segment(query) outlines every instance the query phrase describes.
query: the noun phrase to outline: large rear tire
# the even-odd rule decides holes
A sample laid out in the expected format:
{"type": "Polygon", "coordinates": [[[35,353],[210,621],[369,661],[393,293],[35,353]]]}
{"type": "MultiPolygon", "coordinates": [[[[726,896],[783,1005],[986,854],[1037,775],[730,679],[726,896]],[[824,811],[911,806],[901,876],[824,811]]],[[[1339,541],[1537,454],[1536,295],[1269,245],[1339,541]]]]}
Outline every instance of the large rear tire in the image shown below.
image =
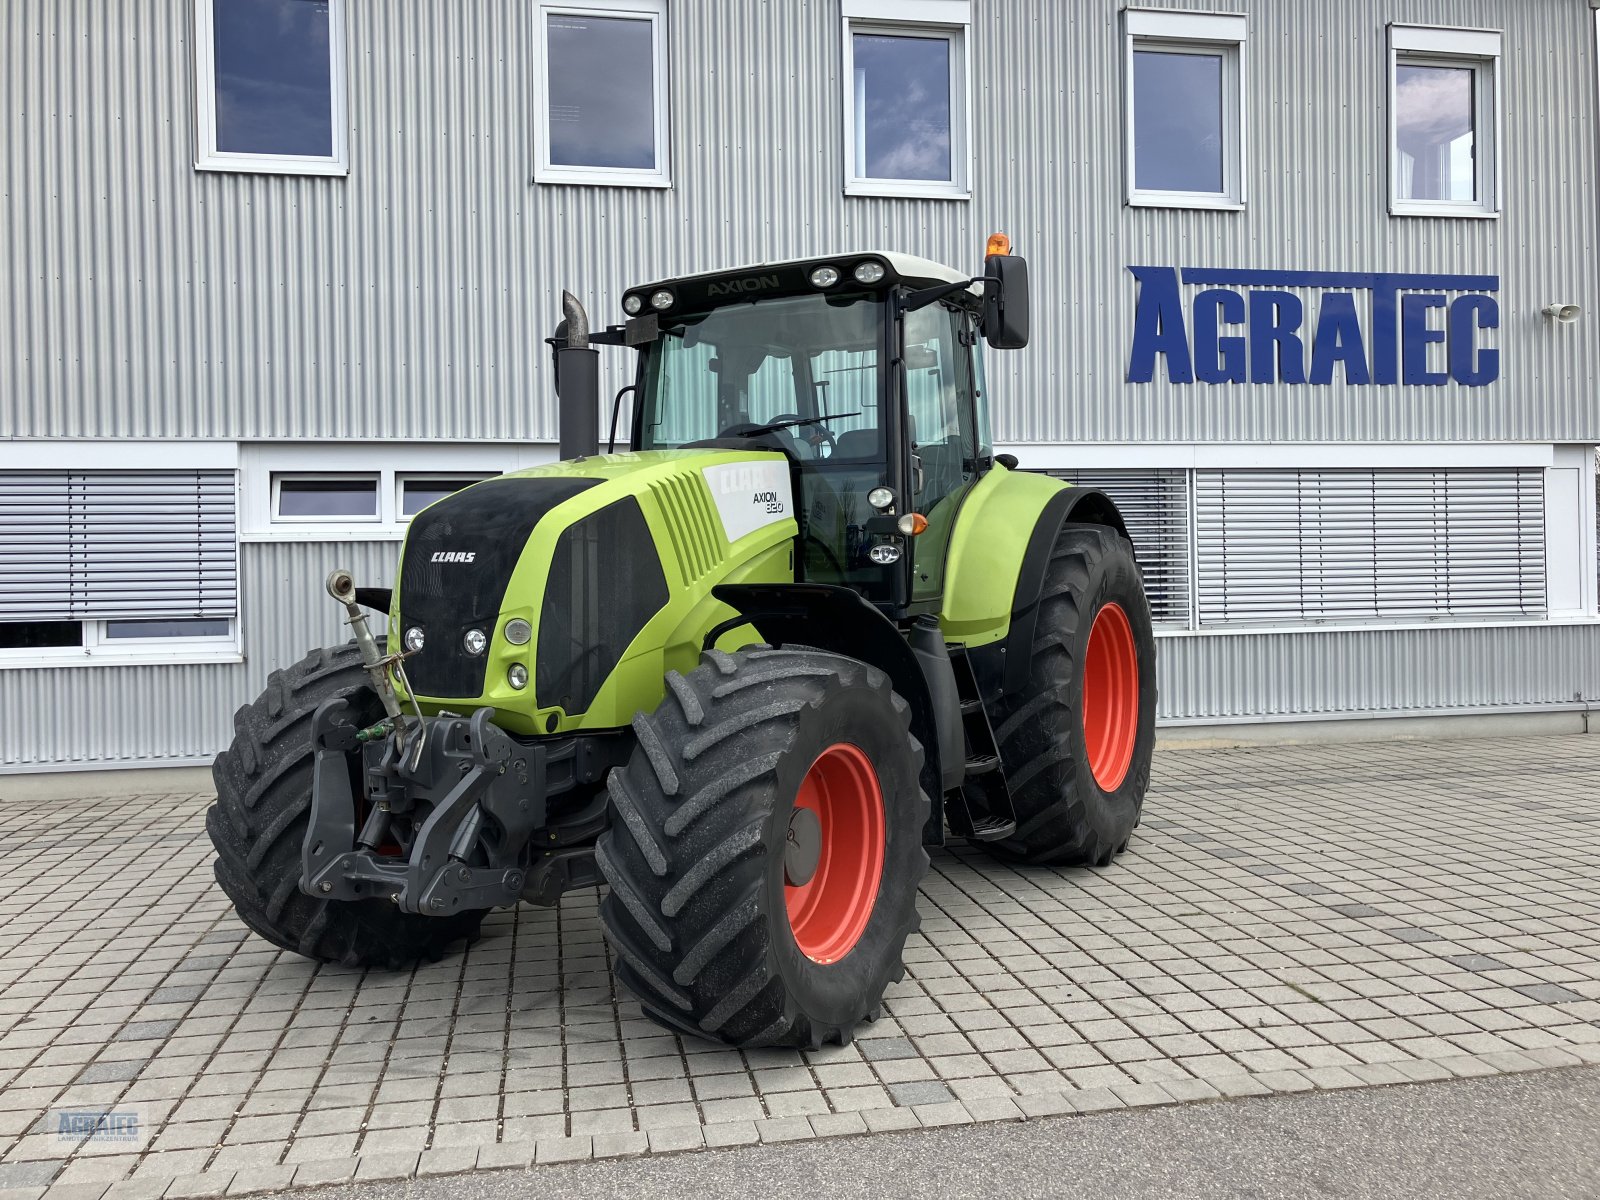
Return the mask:
{"type": "Polygon", "coordinates": [[[999,857],[1036,864],[1105,865],[1126,846],[1139,819],[1149,782],[1156,706],[1155,648],[1148,605],[1131,544],[1110,528],[1067,524],[1058,535],[1047,570],[1036,623],[1028,686],[1021,694],[1005,699],[992,716],[1018,819],[1016,832],[1002,841],[981,844],[999,857]]]}
{"type": "Polygon", "coordinates": [[[917,926],[917,888],[929,862],[921,838],[930,803],[918,784],[923,752],[909,731],[910,711],[882,673],[856,660],[818,651],[758,649],[731,654],[710,651],[688,676],[669,672],[667,696],[656,712],[634,718],[638,744],[628,764],[611,772],[612,824],[599,838],[596,861],[611,887],[601,906],[602,927],[617,956],[617,979],[640,999],[645,1012],[670,1028],[740,1047],[821,1045],[824,1040],[849,1041],[858,1022],[876,1017],[887,985],[903,976],[903,944],[917,926]]]}
{"type": "MultiPolygon", "coordinates": [[[[437,961],[453,943],[475,939],[483,913],[469,912],[438,918],[402,913],[386,900],[339,902],[314,899],[300,891],[302,842],[309,821],[314,753],[310,729],[312,712],[328,698],[348,698],[358,721],[379,719],[383,713],[353,644],[316,651],[291,667],[271,673],[261,696],[235,714],[236,739],[213,763],[217,800],[207,812],[207,829],[217,853],[215,876],[244,923],[271,943],[311,959],[354,967],[400,968],[420,960],[437,961]]],[[[360,779],[352,780],[359,797],[360,779]]]]}

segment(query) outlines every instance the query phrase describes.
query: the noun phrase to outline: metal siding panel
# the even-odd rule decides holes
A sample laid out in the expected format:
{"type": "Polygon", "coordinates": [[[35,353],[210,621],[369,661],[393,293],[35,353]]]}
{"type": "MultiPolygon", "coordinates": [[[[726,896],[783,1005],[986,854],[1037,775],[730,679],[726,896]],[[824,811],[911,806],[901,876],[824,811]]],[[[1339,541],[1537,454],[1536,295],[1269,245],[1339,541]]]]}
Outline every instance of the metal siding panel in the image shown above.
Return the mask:
{"type": "Polygon", "coordinates": [[[459,5],[348,0],[351,174],[345,180],[194,172],[189,5],[106,5],[95,0],[17,0],[4,9],[5,189],[12,210],[0,240],[0,436],[554,439],[543,335],[555,321],[560,287],[572,286],[611,320],[625,284],[711,265],[869,245],[892,245],[954,264],[975,264],[988,229],[1004,227],[1033,261],[1039,331],[1028,353],[990,356],[998,384],[997,432],[1004,441],[1463,439],[1600,440],[1600,410],[1592,403],[1600,343],[1537,315],[1543,302],[1568,298],[1600,313],[1595,246],[1593,23],[1588,7],[1565,0],[1354,0],[1333,6],[1276,0],[1210,6],[1249,14],[1250,210],[1244,214],[1125,208],[1122,202],[1122,29],[1116,1],[984,0],[972,25],[974,181],[971,202],[842,197],[839,9],[822,0],[673,0],[670,16],[672,190],[533,185],[533,0],[495,0],[459,5]],[[1129,263],[1303,269],[1498,271],[1502,276],[1504,379],[1488,389],[1124,385],[1135,293],[1129,263]],[[1504,28],[1505,218],[1496,222],[1386,216],[1386,21],[1504,28]]]}
{"type": "Polygon", "coordinates": [[[1158,643],[1159,717],[1165,722],[1238,721],[1354,715],[1445,713],[1600,701],[1600,626],[1532,624],[1512,627],[1443,627],[1435,629],[1322,631],[1228,636],[1175,636],[1158,643]]]}
{"type": "MultiPolygon", "coordinates": [[[[270,671],[295,663],[311,649],[350,640],[341,609],[326,595],[323,584],[329,570],[349,566],[364,585],[387,586],[392,582],[399,542],[335,543],[244,544],[241,549],[243,664],[178,665],[149,664],[0,671],[0,766],[56,764],[62,767],[103,762],[147,763],[211,757],[232,737],[231,718],[236,709],[259,694],[270,671]]],[[[374,629],[381,632],[383,620],[375,617],[374,629]]]]}

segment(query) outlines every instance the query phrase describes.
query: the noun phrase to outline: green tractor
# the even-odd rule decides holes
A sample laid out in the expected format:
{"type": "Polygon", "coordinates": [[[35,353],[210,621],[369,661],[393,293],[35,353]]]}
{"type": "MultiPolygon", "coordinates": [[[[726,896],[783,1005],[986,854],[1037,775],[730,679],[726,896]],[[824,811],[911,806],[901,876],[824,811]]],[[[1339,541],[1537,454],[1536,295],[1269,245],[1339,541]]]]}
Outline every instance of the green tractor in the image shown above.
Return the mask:
{"type": "Polygon", "coordinates": [[[846,1042],[900,976],[930,846],[961,837],[1012,863],[1105,865],[1129,843],[1148,784],[1156,692],[1149,608],[1122,517],[1104,494],[1024,471],[992,447],[979,341],[1003,351],[1028,343],[1028,267],[997,234],[980,277],[894,252],[833,256],[666,280],[627,291],[624,323],[592,332],[575,298],[554,338],[563,461],[484,481],[434,503],[411,521],[394,589],[360,589],[345,570],[328,580],[357,636],[272,675],[262,696],[236,714],[236,739],[214,764],[218,799],[207,815],[219,882],[246,924],[274,944],[323,962],[400,968],[474,937],[486,911],[606,883],[600,914],[619,980],[662,1025],[738,1047],[846,1042]],[[613,452],[599,454],[598,344],[637,350],[629,444],[613,452]],[[388,615],[386,637],[368,631],[364,608],[388,615]]]}

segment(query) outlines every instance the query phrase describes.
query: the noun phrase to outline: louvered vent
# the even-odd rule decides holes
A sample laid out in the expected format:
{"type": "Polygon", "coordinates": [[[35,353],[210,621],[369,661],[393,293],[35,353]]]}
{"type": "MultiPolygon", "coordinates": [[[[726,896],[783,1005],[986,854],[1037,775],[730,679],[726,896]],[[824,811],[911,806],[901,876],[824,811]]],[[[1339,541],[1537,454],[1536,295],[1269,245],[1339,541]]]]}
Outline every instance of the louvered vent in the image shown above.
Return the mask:
{"type": "Polygon", "coordinates": [[[0,621],[233,617],[237,603],[237,541],[235,519],[235,476],[232,471],[84,471],[0,472],[0,621]]]}
{"type": "Polygon", "coordinates": [[[1141,570],[1155,623],[1184,625],[1189,621],[1190,593],[1189,545],[1189,505],[1185,470],[1106,470],[1102,471],[1054,471],[1050,473],[1069,482],[1102,490],[1112,499],[1125,519],[1141,570]]]}
{"type": "Polygon", "coordinates": [[[724,539],[705,484],[701,478],[689,476],[672,476],[651,485],[651,490],[666,517],[673,550],[685,584],[691,584],[709,572],[722,559],[724,539]]]}
{"type": "Polygon", "coordinates": [[[1543,473],[1528,469],[1455,470],[1197,471],[1195,476],[1199,616],[1202,625],[1485,616],[1537,616],[1545,612],[1543,473]]]}

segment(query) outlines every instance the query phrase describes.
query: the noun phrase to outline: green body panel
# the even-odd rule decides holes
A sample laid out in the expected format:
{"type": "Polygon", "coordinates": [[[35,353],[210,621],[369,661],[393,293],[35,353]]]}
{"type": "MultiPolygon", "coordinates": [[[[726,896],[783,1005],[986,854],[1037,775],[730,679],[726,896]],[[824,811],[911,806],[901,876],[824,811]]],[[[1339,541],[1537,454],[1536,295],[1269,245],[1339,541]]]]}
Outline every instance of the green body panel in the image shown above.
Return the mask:
{"type": "MultiPolygon", "coordinates": [[[[702,470],[708,466],[785,460],[780,453],[697,449],[616,453],[544,465],[515,473],[522,477],[593,478],[601,482],[553,508],[534,528],[514,569],[487,653],[486,692],[478,697],[415,697],[425,714],[443,709],[465,714],[486,706],[496,710],[495,723],[514,732],[529,734],[603,730],[627,726],[637,712],[653,710],[663,697],[667,670],[690,671],[697,663],[705,633],[736,613],[710,595],[716,584],[792,582],[797,525],[791,515],[729,542],[702,470]],[[628,495],[637,500],[661,559],[669,600],[641,629],[584,714],[537,707],[533,680],[545,586],[560,534],[574,523],[628,495]],[[525,646],[513,646],[502,637],[506,622],[518,616],[533,625],[533,636],[525,646]],[[518,661],[528,669],[530,683],[520,692],[507,683],[507,670],[518,661]]],[[[718,647],[729,650],[760,641],[752,627],[742,625],[718,639],[718,647]]],[[[397,575],[389,624],[390,645],[401,645],[399,579],[397,575]]]]}
{"type": "Polygon", "coordinates": [[[1015,591],[1029,541],[1041,513],[1052,498],[1072,486],[1048,476],[1011,470],[998,463],[973,486],[958,512],[949,547],[940,624],[947,641],[974,647],[1000,641],[1009,632],[1015,591]]]}

